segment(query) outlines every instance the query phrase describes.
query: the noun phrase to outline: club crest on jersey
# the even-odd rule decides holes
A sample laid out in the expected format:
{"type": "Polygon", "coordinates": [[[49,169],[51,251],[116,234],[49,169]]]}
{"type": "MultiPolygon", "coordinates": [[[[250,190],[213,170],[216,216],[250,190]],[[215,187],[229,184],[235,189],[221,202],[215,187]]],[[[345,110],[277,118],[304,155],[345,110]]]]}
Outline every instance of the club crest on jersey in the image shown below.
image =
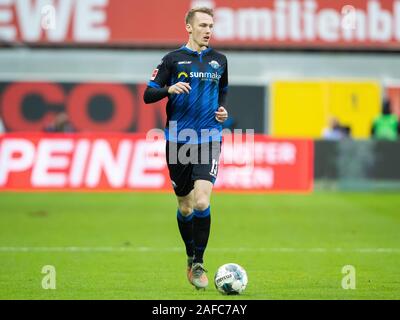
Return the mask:
{"type": "Polygon", "coordinates": [[[159,71],[159,69],[155,69],[152,74],[151,79],[152,81],[155,80],[156,77],[159,71]]]}
{"type": "Polygon", "coordinates": [[[208,63],[210,64],[212,68],[217,69],[221,66],[220,65],[217,61],[214,60],[208,63]]]}

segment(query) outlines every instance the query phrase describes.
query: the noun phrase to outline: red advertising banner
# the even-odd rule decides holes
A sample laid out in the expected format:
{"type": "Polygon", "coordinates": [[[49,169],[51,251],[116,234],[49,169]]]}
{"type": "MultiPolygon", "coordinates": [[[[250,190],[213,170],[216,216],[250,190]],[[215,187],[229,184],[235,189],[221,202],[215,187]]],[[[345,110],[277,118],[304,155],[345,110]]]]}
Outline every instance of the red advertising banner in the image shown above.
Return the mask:
{"type": "Polygon", "coordinates": [[[390,101],[391,105],[391,111],[399,116],[400,119],[400,85],[398,86],[391,86],[386,88],[388,97],[390,101]]]}
{"type": "Polygon", "coordinates": [[[0,4],[0,41],[15,43],[22,42],[37,44],[70,44],[130,45],[155,47],[166,46],[173,47],[182,45],[187,39],[184,22],[184,17],[187,10],[194,6],[204,5],[215,9],[215,25],[212,46],[239,47],[351,48],[390,49],[400,49],[400,0],[273,0],[269,1],[261,0],[154,0],[150,1],[134,0],[121,1],[117,0],[2,0],[0,4]]]}
{"type": "MultiPolygon", "coordinates": [[[[60,191],[172,191],[165,158],[165,143],[164,139],[150,140],[143,135],[134,134],[6,134],[0,136],[0,190],[19,191],[37,191],[41,190],[60,191]]],[[[225,135],[217,180],[215,190],[234,192],[311,192],[313,187],[313,142],[309,140],[296,140],[272,139],[262,135],[256,135],[251,139],[241,137],[238,139],[232,135],[225,135]]]]}
{"type": "Polygon", "coordinates": [[[83,83],[33,82],[0,82],[0,115],[8,132],[40,132],[44,131],[55,122],[57,115],[65,112],[74,132],[146,132],[156,127],[163,128],[166,122],[165,101],[160,101],[149,106],[144,104],[143,95],[148,84],[116,83],[93,82],[83,83]]]}

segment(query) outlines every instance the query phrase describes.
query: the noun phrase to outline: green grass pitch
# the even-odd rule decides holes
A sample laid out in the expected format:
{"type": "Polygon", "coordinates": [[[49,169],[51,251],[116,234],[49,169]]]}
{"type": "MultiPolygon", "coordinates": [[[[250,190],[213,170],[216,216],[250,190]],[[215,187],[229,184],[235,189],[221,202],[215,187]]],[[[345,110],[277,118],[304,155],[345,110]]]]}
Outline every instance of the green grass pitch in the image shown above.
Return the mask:
{"type": "Polygon", "coordinates": [[[0,299],[192,299],[224,299],[228,300],[245,299],[400,299],[400,195],[393,193],[329,193],[317,192],[311,195],[250,195],[214,194],[212,200],[212,227],[208,248],[205,255],[205,266],[209,270],[210,286],[206,291],[196,291],[187,281],[185,271],[186,258],[176,223],[176,206],[173,194],[137,193],[0,193],[0,299]],[[249,285],[242,296],[221,296],[213,286],[212,278],[218,266],[228,262],[236,262],[248,271],[249,285]],[[47,264],[56,268],[56,290],[42,289],[42,268],[47,264]],[[342,267],[350,264],[355,268],[356,289],[342,289],[342,267]]]}

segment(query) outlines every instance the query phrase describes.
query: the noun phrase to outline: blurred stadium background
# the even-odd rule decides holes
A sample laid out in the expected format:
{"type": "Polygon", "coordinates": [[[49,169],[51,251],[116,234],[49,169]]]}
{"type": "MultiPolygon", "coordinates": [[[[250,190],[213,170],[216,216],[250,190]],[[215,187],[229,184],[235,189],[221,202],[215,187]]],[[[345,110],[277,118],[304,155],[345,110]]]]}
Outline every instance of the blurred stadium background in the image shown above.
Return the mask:
{"type": "Polygon", "coordinates": [[[163,157],[149,156],[150,151],[162,152],[163,144],[146,143],[145,134],[153,128],[163,128],[166,118],[165,101],[145,106],[142,96],[152,71],[166,53],[186,43],[184,15],[191,6],[214,7],[216,21],[212,45],[228,56],[230,80],[227,129],[254,129],[256,146],[251,170],[243,164],[243,153],[226,145],[226,152],[236,160],[221,167],[215,197],[215,218],[208,256],[211,271],[229,260],[245,265],[251,282],[244,299],[328,299],[399,298],[400,234],[400,148],[398,126],[400,111],[400,0],[280,0],[270,1],[110,0],[2,0],[0,4],[0,259],[0,299],[71,298],[175,299],[222,298],[215,292],[193,293],[183,279],[176,280],[176,270],[184,270],[184,257],[174,218],[175,204],[163,157]],[[40,269],[45,264],[56,265],[58,290],[42,290],[40,269]],[[356,290],[343,290],[341,267],[354,264],[359,276],[356,290]],[[165,277],[155,289],[153,284],[158,264],[167,261],[165,277]],[[390,107],[391,116],[381,116],[385,105],[390,107]]]}

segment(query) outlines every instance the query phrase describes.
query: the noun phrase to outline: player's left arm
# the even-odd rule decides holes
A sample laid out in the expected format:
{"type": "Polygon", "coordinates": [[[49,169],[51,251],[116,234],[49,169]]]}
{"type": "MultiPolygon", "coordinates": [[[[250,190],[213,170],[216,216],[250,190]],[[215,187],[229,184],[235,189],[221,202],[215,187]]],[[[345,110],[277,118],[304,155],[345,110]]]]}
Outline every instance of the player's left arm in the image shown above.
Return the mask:
{"type": "Polygon", "coordinates": [[[224,73],[223,73],[219,83],[219,95],[218,99],[219,107],[215,114],[216,116],[216,120],[221,123],[227,120],[228,118],[228,113],[226,109],[225,110],[227,97],[228,89],[228,63],[226,62],[224,73]]]}

